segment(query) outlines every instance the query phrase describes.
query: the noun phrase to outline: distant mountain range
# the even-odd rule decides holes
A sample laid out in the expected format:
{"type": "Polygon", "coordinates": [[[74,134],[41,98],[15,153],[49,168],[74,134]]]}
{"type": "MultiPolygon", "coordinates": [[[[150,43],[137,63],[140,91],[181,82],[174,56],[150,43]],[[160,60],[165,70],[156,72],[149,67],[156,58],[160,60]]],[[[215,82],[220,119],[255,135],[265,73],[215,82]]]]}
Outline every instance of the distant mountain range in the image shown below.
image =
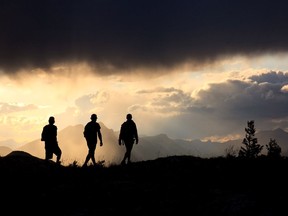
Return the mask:
{"type": "MultiPolygon", "coordinates": [[[[200,140],[194,140],[190,141],[179,139],[171,139],[165,134],[161,134],[154,136],[140,136],[140,140],[138,145],[135,145],[132,151],[132,161],[139,161],[152,160],[161,157],[181,155],[188,155],[206,158],[225,156],[229,150],[237,153],[242,145],[242,141],[245,135],[244,133],[242,139],[228,141],[223,143],[210,141],[204,142],[200,140]]],[[[77,163],[82,164],[86,156],[88,149],[83,134],[84,126],[80,124],[73,126],[69,126],[58,132],[58,141],[63,153],[62,156],[62,161],[65,165],[76,161],[77,163]]],[[[96,152],[96,161],[105,161],[106,164],[119,164],[125,152],[125,146],[118,146],[118,133],[108,128],[102,123],[100,122],[104,145],[101,147],[97,145],[96,152]]],[[[255,134],[259,144],[264,145],[263,151],[260,153],[265,154],[267,153],[265,145],[269,143],[270,138],[275,139],[281,148],[282,150],[282,156],[288,156],[288,133],[281,129],[275,129],[277,130],[265,131],[261,131],[255,134]]],[[[16,149],[12,149],[4,145],[0,146],[0,155],[5,156],[13,150],[18,150],[27,152],[32,155],[43,159],[45,154],[44,143],[39,138],[24,145],[16,149]]]]}

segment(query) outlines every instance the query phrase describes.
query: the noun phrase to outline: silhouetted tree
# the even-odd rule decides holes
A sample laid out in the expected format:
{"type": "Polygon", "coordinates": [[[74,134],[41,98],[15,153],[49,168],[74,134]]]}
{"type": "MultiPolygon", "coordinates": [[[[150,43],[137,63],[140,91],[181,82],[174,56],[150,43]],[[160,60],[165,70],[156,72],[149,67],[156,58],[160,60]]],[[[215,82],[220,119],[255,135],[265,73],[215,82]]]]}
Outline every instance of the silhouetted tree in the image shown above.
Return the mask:
{"type": "Polygon", "coordinates": [[[266,146],[267,152],[268,150],[267,156],[273,158],[280,158],[281,156],[281,147],[280,147],[275,139],[270,138],[270,140],[268,144],[266,146]]]}
{"type": "Polygon", "coordinates": [[[244,129],[246,133],[245,137],[242,142],[245,146],[240,148],[238,156],[240,157],[251,158],[255,158],[259,155],[263,148],[263,146],[259,144],[257,139],[255,136],[256,128],[255,130],[254,124],[254,120],[252,120],[247,122],[248,127],[244,129]]]}

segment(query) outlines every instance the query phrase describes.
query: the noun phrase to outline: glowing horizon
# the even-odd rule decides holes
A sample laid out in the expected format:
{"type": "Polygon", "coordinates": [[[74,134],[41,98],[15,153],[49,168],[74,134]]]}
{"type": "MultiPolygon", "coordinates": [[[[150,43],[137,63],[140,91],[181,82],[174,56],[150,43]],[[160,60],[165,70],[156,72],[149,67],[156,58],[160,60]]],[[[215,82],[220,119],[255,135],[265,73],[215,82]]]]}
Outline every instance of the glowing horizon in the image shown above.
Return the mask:
{"type": "MultiPolygon", "coordinates": [[[[70,125],[83,124],[87,123],[91,113],[97,113],[98,119],[109,128],[117,131],[124,120],[126,113],[131,112],[138,123],[140,134],[149,135],[164,133],[173,138],[212,140],[219,141],[224,140],[228,137],[238,137],[242,134],[247,118],[235,118],[235,124],[230,122],[228,128],[219,130],[219,125],[222,121],[226,122],[224,113],[218,110],[208,122],[206,114],[198,111],[204,107],[216,109],[222,104],[211,104],[211,100],[207,96],[216,93],[214,88],[210,93],[212,85],[224,86],[232,80],[245,83],[249,86],[243,86],[243,92],[237,92],[232,83],[227,91],[226,99],[239,95],[245,96],[245,88],[256,85],[247,78],[260,75],[279,71],[285,75],[285,69],[288,65],[283,64],[283,58],[287,59],[288,55],[282,55],[282,59],[277,55],[269,57],[266,55],[261,58],[249,58],[239,57],[224,59],[215,64],[193,71],[181,66],[176,74],[175,68],[171,71],[155,71],[160,75],[145,76],[145,70],[139,71],[135,74],[120,74],[106,76],[96,72],[92,68],[85,64],[56,67],[49,73],[43,70],[24,71],[14,77],[2,75],[0,78],[2,85],[0,89],[1,94],[0,115],[1,128],[0,141],[12,139],[19,143],[23,144],[39,138],[43,126],[47,123],[49,116],[53,115],[56,119],[56,124],[60,130],[70,125]],[[281,67],[275,69],[273,65],[278,65],[282,63],[281,67]],[[230,131],[225,132],[229,127],[230,131]]],[[[255,122],[259,129],[278,125],[270,123],[276,119],[263,116],[263,125],[261,119],[255,122]]],[[[279,125],[283,126],[284,117],[279,125]]],[[[251,113],[250,118],[254,118],[251,113]]]]}

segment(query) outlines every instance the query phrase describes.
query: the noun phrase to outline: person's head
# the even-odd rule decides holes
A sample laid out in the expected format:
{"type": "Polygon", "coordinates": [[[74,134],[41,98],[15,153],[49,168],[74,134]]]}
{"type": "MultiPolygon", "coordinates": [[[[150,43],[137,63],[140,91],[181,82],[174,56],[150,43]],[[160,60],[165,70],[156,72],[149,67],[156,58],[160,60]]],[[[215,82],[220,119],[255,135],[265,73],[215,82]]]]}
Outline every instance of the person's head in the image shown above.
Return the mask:
{"type": "Polygon", "coordinates": [[[97,119],[97,115],[96,114],[92,114],[90,118],[92,121],[96,121],[97,119]]]}
{"type": "Polygon", "coordinates": [[[49,124],[54,124],[55,122],[55,118],[52,116],[48,118],[50,119],[48,120],[49,124]]]}
{"type": "Polygon", "coordinates": [[[132,113],[131,115],[130,113],[126,115],[126,119],[129,120],[133,119],[132,118],[132,113]]]}

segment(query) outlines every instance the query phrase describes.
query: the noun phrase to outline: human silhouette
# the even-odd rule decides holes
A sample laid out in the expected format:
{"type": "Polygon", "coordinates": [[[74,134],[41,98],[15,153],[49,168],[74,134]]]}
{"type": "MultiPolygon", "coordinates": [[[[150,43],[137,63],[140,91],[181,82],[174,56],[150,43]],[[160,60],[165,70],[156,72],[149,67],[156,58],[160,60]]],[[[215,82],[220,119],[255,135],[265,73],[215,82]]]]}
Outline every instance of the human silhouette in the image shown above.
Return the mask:
{"type": "Polygon", "coordinates": [[[48,120],[49,124],[45,125],[43,128],[41,135],[41,141],[44,141],[45,143],[45,160],[48,161],[53,158],[53,154],[57,155],[56,156],[56,163],[60,164],[60,160],[61,158],[62,152],[58,144],[57,135],[57,126],[53,125],[55,124],[55,119],[52,115],[48,120]]]}
{"type": "Polygon", "coordinates": [[[119,138],[118,143],[119,141],[119,145],[125,145],[126,151],[122,160],[121,165],[130,164],[131,162],[131,153],[134,143],[138,144],[139,139],[138,137],[138,133],[136,124],[132,119],[132,113],[131,115],[130,113],[126,115],[126,121],[123,123],[122,124],[120,129],[119,138]]]}
{"type": "Polygon", "coordinates": [[[86,124],[84,128],[84,132],[83,133],[86,140],[87,145],[88,149],[88,153],[84,162],[83,167],[86,167],[90,159],[92,160],[93,165],[96,165],[95,154],[96,147],[98,138],[99,138],[100,144],[101,147],[103,144],[101,130],[100,124],[97,121],[97,116],[96,114],[92,114],[90,118],[92,120],[86,124]]]}

